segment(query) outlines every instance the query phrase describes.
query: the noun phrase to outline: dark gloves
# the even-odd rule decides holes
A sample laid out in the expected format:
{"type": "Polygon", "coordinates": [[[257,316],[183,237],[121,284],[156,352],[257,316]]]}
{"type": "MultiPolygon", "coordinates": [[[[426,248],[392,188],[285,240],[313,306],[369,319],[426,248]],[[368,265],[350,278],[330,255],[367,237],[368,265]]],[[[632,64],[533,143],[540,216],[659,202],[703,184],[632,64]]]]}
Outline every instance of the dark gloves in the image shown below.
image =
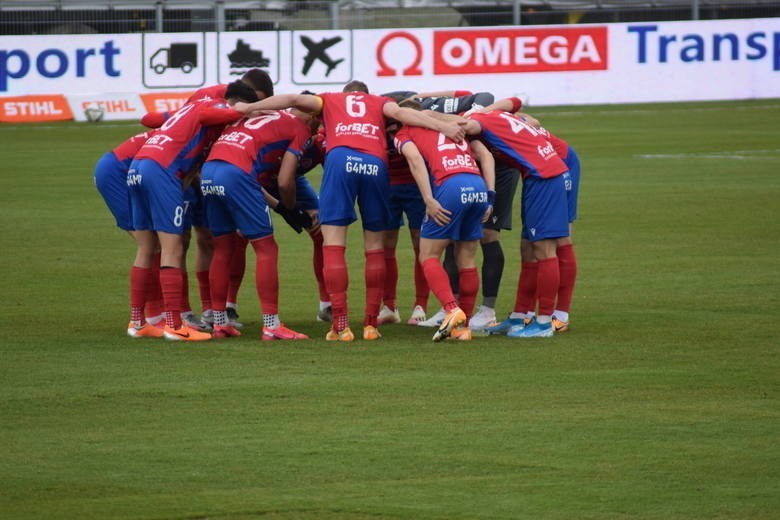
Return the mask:
{"type": "Polygon", "coordinates": [[[307,229],[311,227],[313,223],[310,215],[300,208],[294,208],[290,209],[284,206],[280,201],[274,209],[274,211],[281,215],[284,219],[299,235],[305,227],[307,229]]]}

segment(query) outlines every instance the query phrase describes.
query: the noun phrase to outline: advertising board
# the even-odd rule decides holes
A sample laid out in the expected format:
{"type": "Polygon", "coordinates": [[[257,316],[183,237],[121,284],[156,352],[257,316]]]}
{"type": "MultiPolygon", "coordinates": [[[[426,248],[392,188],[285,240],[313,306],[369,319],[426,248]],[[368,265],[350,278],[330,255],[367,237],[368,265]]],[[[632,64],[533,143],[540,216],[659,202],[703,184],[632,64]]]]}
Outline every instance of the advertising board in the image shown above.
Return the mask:
{"type": "Polygon", "coordinates": [[[137,118],[140,110],[175,109],[191,92],[202,86],[233,81],[250,68],[262,68],[270,74],[277,92],[333,91],[354,78],[366,82],[373,91],[488,90],[500,98],[521,93],[535,106],[770,98],[780,98],[780,18],[676,22],[469,28],[278,31],[211,33],[159,33],[149,34],[26,36],[0,37],[0,122],[83,118],[86,107],[102,106],[105,120],[137,118]]]}

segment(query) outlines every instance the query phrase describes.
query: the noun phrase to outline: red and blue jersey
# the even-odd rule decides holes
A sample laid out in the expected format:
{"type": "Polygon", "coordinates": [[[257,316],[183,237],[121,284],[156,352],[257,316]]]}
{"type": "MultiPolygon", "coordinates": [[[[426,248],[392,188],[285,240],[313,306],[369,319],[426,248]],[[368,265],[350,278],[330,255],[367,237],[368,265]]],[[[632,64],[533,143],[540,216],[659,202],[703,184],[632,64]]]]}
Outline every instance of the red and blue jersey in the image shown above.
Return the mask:
{"type": "Polygon", "coordinates": [[[187,102],[191,102],[201,100],[205,98],[218,99],[224,99],[227,89],[228,84],[218,84],[199,89],[192,94],[187,100],[187,102]]]}
{"type": "Polygon", "coordinates": [[[387,162],[386,121],[383,111],[384,104],[394,101],[390,98],[359,92],[347,93],[325,93],[317,95],[323,100],[322,113],[323,124],[327,138],[327,150],[342,146],[378,157],[387,162]]]}
{"type": "Polygon", "coordinates": [[[404,126],[396,133],[395,144],[397,149],[400,154],[404,145],[411,140],[417,146],[428,167],[429,172],[438,187],[446,178],[461,173],[468,173],[482,176],[481,172],[470,150],[469,143],[465,140],[460,143],[456,143],[441,133],[421,127],[411,126],[404,126]]]}
{"type": "Polygon", "coordinates": [[[563,161],[567,161],[566,160],[569,153],[569,145],[567,142],[551,133],[544,127],[538,127],[537,130],[540,133],[552,144],[556,152],[563,161]]]}
{"type": "Polygon", "coordinates": [[[501,111],[493,111],[485,113],[473,113],[467,117],[478,122],[482,130],[478,136],[498,159],[520,170],[524,177],[531,176],[541,178],[551,178],[562,174],[568,170],[566,165],[556,151],[553,145],[547,140],[543,134],[526,122],[510,113],[501,111]]]}
{"type": "Polygon", "coordinates": [[[233,164],[249,175],[254,174],[259,182],[265,186],[275,186],[283,155],[288,151],[300,157],[311,138],[311,129],[303,120],[287,111],[276,111],[272,113],[249,118],[245,118],[226,128],[211,148],[207,161],[220,160],[233,164]]]}
{"type": "Polygon", "coordinates": [[[201,160],[204,153],[218,135],[223,125],[240,119],[244,115],[229,107],[224,99],[206,99],[187,103],[171,115],[159,129],[145,142],[136,155],[136,159],[152,159],[166,169],[187,173],[201,160]]]}
{"type": "Polygon", "coordinates": [[[324,163],[326,147],[324,129],[320,128],[311,138],[311,140],[305,148],[299,158],[298,168],[296,172],[296,177],[303,176],[317,166],[324,163]]]}
{"type": "Polygon", "coordinates": [[[391,185],[415,184],[415,181],[407,162],[404,156],[395,149],[388,150],[388,173],[391,185]]]}
{"type": "Polygon", "coordinates": [[[126,140],[114,148],[112,151],[118,160],[127,164],[128,166],[139,150],[145,143],[149,137],[153,135],[154,131],[147,131],[135,135],[126,140]]]}

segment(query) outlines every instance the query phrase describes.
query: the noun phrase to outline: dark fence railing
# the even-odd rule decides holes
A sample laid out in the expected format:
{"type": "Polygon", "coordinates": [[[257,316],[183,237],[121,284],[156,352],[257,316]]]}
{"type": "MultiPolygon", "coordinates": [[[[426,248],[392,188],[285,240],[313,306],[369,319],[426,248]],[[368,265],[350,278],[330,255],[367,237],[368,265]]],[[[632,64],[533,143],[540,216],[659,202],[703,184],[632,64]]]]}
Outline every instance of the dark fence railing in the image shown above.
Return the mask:
{"type": "Polygon", "coordinates": [[[589,0],[332,0],[294,1],[272,0],[261,1],[195,0],[0,0],[0,35],[218,31],[341,29],[358,28],[530,25],[648,21],[780,17],[780,0],[589,0]]]}

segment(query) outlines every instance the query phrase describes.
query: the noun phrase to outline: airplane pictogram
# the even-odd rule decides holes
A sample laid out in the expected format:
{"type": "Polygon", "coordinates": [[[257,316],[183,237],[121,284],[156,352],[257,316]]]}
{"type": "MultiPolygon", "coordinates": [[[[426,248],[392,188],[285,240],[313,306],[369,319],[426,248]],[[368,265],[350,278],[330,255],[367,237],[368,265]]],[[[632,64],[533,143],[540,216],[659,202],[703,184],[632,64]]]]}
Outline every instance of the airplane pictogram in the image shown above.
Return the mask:
{"type": "Polygon", "coordinates": [[[325,51],[330,47],[342,41],[342,37],[338,36],[331,38],[323,38],[320,42],[316,43],[307,36],[303,35],[299,38],[308,51],[307,55],[304,58],[304,63],[302,71],[303,76],[307,74],[314,62],[318,60],[327,66],[326,77],[344,60],[344,58],[333,60],[325,51]]]}

